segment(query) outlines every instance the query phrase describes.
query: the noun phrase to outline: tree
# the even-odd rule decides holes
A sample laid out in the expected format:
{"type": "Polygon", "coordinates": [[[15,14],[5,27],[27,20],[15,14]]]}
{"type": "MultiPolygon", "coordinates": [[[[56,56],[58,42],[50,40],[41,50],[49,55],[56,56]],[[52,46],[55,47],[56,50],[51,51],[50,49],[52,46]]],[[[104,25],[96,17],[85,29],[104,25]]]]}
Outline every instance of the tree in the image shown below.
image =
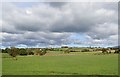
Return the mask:
{"type": "Polygon", "coordinates": [[[1,49],[2,53],[8,53],[4,50],[6,49],[1,49]]]}
{"type": "Polygon", "coordinates": [[[113,53],[120,53],[120,48],[118,48],[114,50],[116,51],[113,53]]]}
{"type": "Polygon", "coordinates": [[[106,48],[102,48],[102,53],[109,53],[107,49],[106,48]]]}
{"type": "Polygon", "coordinates": [[[91,50],[87,49],[84,49],[80,52],[89,52],[91,50]]]}
{"type": "Polygon", "coordinates": [[[26,49],[22,48],[20,49],[19,50],[19,55],[23,55],[23,56],[27,55],[27,53],[26,49]]]}
{"type": "Polygon", "coordinates": [[[34,55],[41,55],[41,50],[39,49],[35,49],[34,53],[36,54],[34,55]]]}
{"type": "Polygon", "coordinates": [[[65,51],[64,49],[64,53],[70,53],[70,51],[68,47],[65,51]]]}
{"type": "Polygon", "coordinates": [[[41,55],[45,55],[47,52],[47,48],[44,48],[40,51],[42,51],[41,54],[41,55]]]}
{"type": "Polygon", "coordinates": [[[10,50],[10,48],[4,48],[6,49],[2,49],[2,53],[8,53],[10,50]]]}
{"type": "Polygon", "coordinates": [[[30,55],[34,55],[34,52],[30,50],[31,51],[27,50],[27,54],[30,55]]]}
{"type": "Polygon", "coordinates": [[[11,47],[9,52],[8,50],[8,54],[13,57],[13,59],[17,60],[16,56],[17,56],[19,52],[18,48],[12,47],[11,47]]]}
{"type": "Polygon", "coordinates": [[[48,52],[45,51],[48,50],[44,48],[42,49],[37,48],[36,50],[35,48],[35,54],[38,55],[44,55],[48,52]]]}

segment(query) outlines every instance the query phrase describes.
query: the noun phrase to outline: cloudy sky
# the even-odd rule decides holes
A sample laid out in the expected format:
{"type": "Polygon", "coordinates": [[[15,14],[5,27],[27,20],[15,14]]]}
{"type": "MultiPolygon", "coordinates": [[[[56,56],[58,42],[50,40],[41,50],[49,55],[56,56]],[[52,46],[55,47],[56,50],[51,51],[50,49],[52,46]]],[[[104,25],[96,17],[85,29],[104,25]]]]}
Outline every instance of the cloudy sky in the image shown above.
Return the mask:
{"type": "Polygon", "coordinates": [[[0,19],[0,21],[2,29],[0,33],[0,38],[2,39],[1,48],[4,47],[16,46],[17,47],[56,47],[65,45],[72,46],[102,46],[100,47],[107,46],[116,46],[118,43],[118,9],[117,2],[93,2],[89,3],[85,2],[4,2],[6,3],[2,3],[2,19],[0,19]]]}

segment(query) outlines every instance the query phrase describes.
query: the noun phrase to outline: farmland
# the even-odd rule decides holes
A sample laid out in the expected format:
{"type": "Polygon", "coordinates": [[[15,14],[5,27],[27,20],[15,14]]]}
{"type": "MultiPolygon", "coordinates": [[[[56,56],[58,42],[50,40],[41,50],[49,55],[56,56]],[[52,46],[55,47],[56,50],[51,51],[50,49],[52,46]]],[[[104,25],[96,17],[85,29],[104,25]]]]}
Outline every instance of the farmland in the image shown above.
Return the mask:
{"type": "Polygon", "coordinates": [[[48,53],[43,56],[34,56],[36,55],[28,56],[17,56],[17,59],[19,60],[13,60],[7,53],[3,53],[2,72],[3,75],[118,75],[118,54],[112,54],[114,53],[108,54],[101,54],[101,52],[72,52],[68,54],[63,53],[59,51],[49,51],[48,53]]]}

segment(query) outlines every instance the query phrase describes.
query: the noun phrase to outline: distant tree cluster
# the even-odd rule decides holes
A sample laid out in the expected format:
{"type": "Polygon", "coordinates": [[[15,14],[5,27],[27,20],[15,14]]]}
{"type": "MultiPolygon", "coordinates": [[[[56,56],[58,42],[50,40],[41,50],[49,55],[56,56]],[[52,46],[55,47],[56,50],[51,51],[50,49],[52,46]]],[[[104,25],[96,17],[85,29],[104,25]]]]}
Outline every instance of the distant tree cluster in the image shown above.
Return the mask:
{"type": "Polygon", "coordinates": [[[48,50],[44,48],[40,49],[42,48],[19,48],[11,47],[9,48],[2,49],[2,53],[8,53],[10,56],[15,57],[18,55],[24,56],[29,55],[44,55],[48,52],[45,52],[48,50]]]}
{"type": "Polygon", "coordinates": [[[120,53],[120,48],[117,48],[114,53],[120,53]]]}
{"type": "Polygon", "coordinates": [[[64,53],[70,53],[69,47],[68,49],[64,50],[64,53]]]}
{"type": "Polygon", "coordinates": [[[63,46],[60,48],[70,48],[67,46],[63,46]]]}
{"type": "Polygon", "coordinates": [[[88,49],[85,49],[81,50],[81,52],[90,52],[90,50],[88,49]]]}
{"type": "Polygon", "coordinates": [[[110,51],[114,50],[114,53],[120,53],[120,48],[103,48],[101,49],[102,53],[108,53],[106,54],[111,53],[113,53],[110,51]]]}
{"type": "Polygon", "coordinates": [[[35,49],[35,53],[34,51],[35,55],[45,55],[47,53],[47,49],[43,48],[44,49],[35,49]]]}
{"type": "Polygon", "coordinates": [[[8,53],[10,56],[15,57],[18,55],[24,56],[31,55],[40,55],[38,56],[44,55],[48,52],[46,51],[61,51],[65,53],[76,52],[88,52],[95,51],[93,52],[98,51],[103,51],[101,52],[105,54],[108,53],[113,53],[111,51],[115,50],[114,51],[114,53],[120,53],[120,48],[75,48],[69,47],[55,48],[21,48],[12,47],[3,49],[2,50],[1,52],[4,53],[8,53]]]}

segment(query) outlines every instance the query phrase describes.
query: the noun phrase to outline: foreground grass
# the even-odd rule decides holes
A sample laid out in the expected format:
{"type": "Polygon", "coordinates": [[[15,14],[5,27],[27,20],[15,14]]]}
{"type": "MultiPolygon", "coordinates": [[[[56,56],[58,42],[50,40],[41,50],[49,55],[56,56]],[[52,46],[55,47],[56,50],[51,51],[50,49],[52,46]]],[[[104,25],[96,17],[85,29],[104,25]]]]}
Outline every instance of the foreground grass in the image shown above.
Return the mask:
{"type": "Polygon", "coordinates": [[[3,58],[3,63],[2,61],[3,67],[3,75],[70,75],[74,74],[75,75],[118,75],[118,56],[117,54],[105,55],[96,55],[90,54],[88,55],[87,53],[81,54],[79,52],[79,55],[63,56],[32,56],[18,57],[17,56],[18,60],[14,60],[11,58],[3,58]]]}

